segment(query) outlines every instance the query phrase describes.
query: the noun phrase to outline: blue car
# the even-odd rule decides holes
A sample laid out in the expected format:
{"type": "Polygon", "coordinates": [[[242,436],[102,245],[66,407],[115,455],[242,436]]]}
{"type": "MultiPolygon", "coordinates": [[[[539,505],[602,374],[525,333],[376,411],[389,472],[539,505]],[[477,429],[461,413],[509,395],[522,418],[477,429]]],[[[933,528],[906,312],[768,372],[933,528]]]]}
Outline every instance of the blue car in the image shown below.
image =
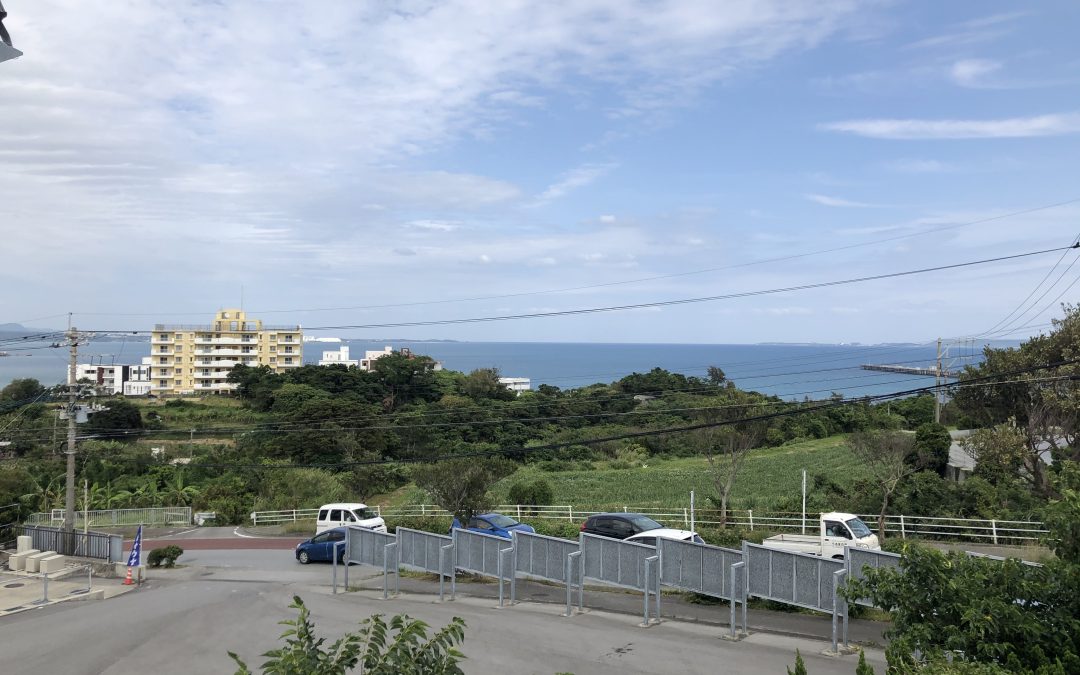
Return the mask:
{"type": "MultiPolygon", "coordinates": [[[[535,532],[533,527],[519,522],[507,516],[496,513],[474,515],[468,522],[468,526],[464,529],[475,532],[502,537],[508,539],[512,538],[511,531],[517,531],[530,533],[535,532]]],[[[451,530],[461,528],[461,524],[456,517],[453,521],[451,530]]]]}
{"type": "Polygon", "coordinates": [[[337,550],[338,562],[343,562],[344,552],[344,543],[346,536],[346,527],[340,527],[331,529],[318,534],[314,537],[298,544],[295,549],[295,557],[302,564],[319,561],[326,562],[332,562],[335,549],[337,550]]]}

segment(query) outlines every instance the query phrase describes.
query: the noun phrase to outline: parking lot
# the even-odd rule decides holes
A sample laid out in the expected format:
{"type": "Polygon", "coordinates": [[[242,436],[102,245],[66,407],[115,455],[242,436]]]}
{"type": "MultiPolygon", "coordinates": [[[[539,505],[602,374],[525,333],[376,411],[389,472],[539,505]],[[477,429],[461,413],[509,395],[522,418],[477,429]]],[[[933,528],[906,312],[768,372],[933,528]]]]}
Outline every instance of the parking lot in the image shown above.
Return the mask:
{"type": "MultiPolygon", "coordinates": [[[[395,614],[403,611],[439,627],[457,615],[468,623],[465,645],[465,673],[574,673],[743,672],[782,673],[800,648],[813,673],[852,673],[854,659],[820,656],[828,641],[758,632],[738,644],[720,640],[721,629],[711,624],[668,620],[649,629],[638,627],[639,615],[595,609],[571,618],[560,617],[561,604],[527,601],[510,608],[496,609],[488,587],[460,583],[458,600],[441,604],[429,593],[416,593],[413,585],[431,582],[406,577],[403,596],[383,602],[380,591],[370,590],[331,595],[328,585],[330,570],[326,564],[298,565],[288,549],[221,549],[186,551],[179,569],[153,572],[150,581],[138,591],[105,601],[57,605],[1,619],[6,672],[125,673],[150,671],[160,673],[232,672],[226,650],[237,651],[252,664],[259,664],[259,654],[274,647],[281,628],[277,622],[294,616],[288,605],[295,594],[304,598],[321,633],[333,639],[372,613],[395,614]]],[[[352,567],[351,579],[374,589],[381,585],[372,568],[352,567]]],[[[882,672],[883,656],[873,649],[867,656],[882,672]]],[[[633,607],[639,603],[630,595],[621,594],[633,607]]]]}

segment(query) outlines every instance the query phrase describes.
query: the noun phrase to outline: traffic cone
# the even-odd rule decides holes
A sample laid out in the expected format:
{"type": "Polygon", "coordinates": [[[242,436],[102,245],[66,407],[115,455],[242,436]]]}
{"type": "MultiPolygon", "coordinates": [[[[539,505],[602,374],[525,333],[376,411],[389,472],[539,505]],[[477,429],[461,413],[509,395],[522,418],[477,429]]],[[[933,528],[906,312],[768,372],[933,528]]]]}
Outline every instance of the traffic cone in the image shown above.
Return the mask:
{"type": "Polygon", "coordinates": [[[127,568],[127,572],[125,580],[123,581],[123,585],[134,585],[132,574],[132,570],[130,566],[127,568]]]}

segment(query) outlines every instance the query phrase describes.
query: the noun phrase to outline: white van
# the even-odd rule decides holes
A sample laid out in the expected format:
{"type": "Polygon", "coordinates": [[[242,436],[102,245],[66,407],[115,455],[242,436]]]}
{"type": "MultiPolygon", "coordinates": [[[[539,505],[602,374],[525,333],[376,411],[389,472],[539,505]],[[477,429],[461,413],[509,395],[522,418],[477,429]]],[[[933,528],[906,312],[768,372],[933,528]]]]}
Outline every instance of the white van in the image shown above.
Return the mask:
{"type": "Polygon", "coordinates": [[[361,503],[334,503],[321,506],[318,514],[316,535],[330,529],[347,525],[357,526],[375,530],[381,532],[386,532],[387,530],[384,520],[372,509],[361,503]]]}

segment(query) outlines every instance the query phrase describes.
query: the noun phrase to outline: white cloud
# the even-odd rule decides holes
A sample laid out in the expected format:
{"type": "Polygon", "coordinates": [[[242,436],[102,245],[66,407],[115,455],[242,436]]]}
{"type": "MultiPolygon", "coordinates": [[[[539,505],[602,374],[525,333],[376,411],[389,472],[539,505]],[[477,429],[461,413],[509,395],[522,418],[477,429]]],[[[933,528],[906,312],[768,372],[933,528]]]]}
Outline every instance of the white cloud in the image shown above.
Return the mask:
{"type": "Polygon", "coordinates": [[[562,175],[559,180],[549,186],[532,202],[531,206],[540,206],[560,198],[573,191],[589,185],[612,170],[617,165],[609,163],[605,164],[586,164],[576,168],[562,175]]]}
{"type": "Polygon", "coordinates": [[[616,217],[613,215],[601,215],[598,219],[600,223],[607,224],[612,224],[616,222],[616,217]]]}
{"type": "Polygon", "coordinates": [[[407,227],[424,230],[444,232],[451,232],[460,228],[460,223],[436,220],[425,219],[411,221],[405,224],[407,227]]]}
{"type": "Polygon", "coordinates": [[[803,196],[808,200],[824,206],[843,208],[871,208],[876,205],[817,194],[807,194],[803,196]]]}
{"type": "Polygon", "coordinates": [[[998,61],[982,59],[965,59],[954,63],[949,70],[950,79],[960,86],[972,88],[979,88],[987,85],[985,77],[999,71],[1003,65],[998,61]]]}
{"type": "Polygon", "coordinates": [[[928,159],[901,159],[884,163],[885,167],[892,170],[907,173],[937,173],[948,172],[956,169],[953,165],[938,160],[928,159]]]}
{"type": "Polygon", "coordinates": [[[1068,134],[1080,132],[1080,113],[1063,113],[1027,117],[981,120],[961,120],[951,119],[937,120],[915,119],[868,119],[843,121],[824,124],[819,127],[824,130],[847,133],[872,138],[910,140],[1013,138],[1049,136],[1068,134]]]}

